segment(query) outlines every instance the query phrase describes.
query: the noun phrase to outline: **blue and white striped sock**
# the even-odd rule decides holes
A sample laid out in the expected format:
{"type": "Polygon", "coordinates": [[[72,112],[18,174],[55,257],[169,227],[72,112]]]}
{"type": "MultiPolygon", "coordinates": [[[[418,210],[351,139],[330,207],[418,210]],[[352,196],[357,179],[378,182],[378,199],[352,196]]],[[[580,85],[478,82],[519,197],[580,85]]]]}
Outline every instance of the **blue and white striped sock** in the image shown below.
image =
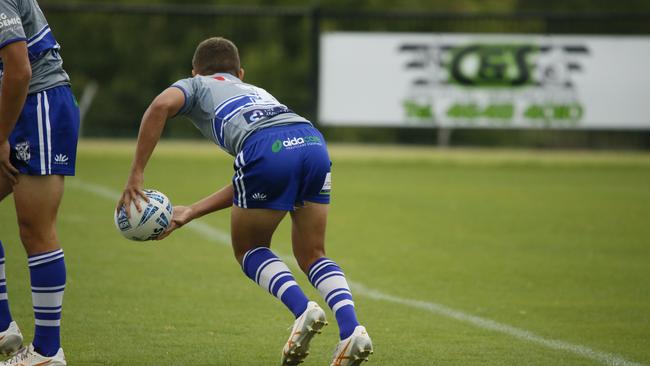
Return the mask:
{"type": "Polygon", "coordinates": [[[319,259],[311,265],[308,275],[311,284],[316,288],[332,310],[339,326],[341,340],[347,338],[354,332],[355,327],[359,325],[356,314],[351,292],[344,274],[340,267],[333,261],[324,257],[319,259]]]}
{"type": "Polygon", "coordinates": [[[13,319],[12,319],[9,307],[7,292],[6,280],[5,269],[5,255],[3,246],[0,240],[0,331],[5,331],[9,326],[13,319]]]}
{"type": "Polygon", "coordinates": [[[248,251],[245,255],[242,261],[242,267],[246,275],[260,286],[282,301],[285,305],[294,315],[297,319],[306,309],[309,301],[295,280],[291,272],[284,262],[273,253],[269,248],[263,247],[259,247],[248,251]]]}
{"type": "Polygon", "coordinates": [[[33,345],[36,351],[44,356],[54,356],[60,347],[60,328],[63,297],[66,280],[66,273],[63,250],[58,250],[28,257],[31,281],[33,305],[35,316],[35,331],[33,345]]]}

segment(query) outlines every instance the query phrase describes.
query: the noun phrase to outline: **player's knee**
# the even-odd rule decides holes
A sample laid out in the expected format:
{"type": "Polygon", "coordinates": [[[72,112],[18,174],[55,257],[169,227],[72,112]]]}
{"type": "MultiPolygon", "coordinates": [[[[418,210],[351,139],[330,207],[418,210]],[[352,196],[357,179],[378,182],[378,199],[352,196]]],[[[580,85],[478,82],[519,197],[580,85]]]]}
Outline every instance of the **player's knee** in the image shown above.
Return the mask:
{"type": "Polygon", "coordinates": [[[308,273],[309,269],[310,269],[311,265],[319,259],[325,256],[324,250],[320,249],[315,249],[300,253],[296,253],[295,257],[301,269],[304,273],[308,273]]]}
{"type": "Polygon", "coordinates": [[[235,252],[234,255],[237,262],[241,265],[242,265],[243,258],[245,254],[246,253],[243,253],[235,252]]]}
{"type": "Polygon", "coordinates": [[[233,245],[233,253],[236,260],[240,265],[242,265],[243,259],[246,253],[249,249],[244,250],[244,249],[236,247],[238,246],[233,245]]]}
{"type": "Polygon", "coordinates": [[[45,225],[28,220],[19,220],[19,230],[21,241],[26,248],[41,249],[46,248],[55,244],[56,236],[53,225],[45,225]]]}

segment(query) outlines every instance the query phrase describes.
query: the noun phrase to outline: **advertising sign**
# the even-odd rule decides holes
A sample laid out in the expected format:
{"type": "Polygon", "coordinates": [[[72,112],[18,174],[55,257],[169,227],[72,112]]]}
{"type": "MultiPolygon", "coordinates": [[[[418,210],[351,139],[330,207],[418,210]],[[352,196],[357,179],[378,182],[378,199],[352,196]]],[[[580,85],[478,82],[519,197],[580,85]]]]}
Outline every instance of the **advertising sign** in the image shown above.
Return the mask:
{"type": "Polygon", "coordinates": [[[650,129],[650,37],[622,37],[444,34],[376,33],[324,33],[321,42],[321,63],[319,113],[320,122],[326,125],[437,127],[508,128],[639,129],[650,129]]]}

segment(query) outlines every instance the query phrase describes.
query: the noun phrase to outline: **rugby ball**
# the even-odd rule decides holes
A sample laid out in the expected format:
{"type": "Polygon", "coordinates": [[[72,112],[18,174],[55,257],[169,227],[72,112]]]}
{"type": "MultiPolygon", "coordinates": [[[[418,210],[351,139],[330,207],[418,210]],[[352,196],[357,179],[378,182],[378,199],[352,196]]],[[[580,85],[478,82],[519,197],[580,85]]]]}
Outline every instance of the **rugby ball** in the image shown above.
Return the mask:
{"type": "Polygon", "coordinates": [[[114,221],[117,229],[125,238],[136,241],[143,241],[154,240],[169,227],[173,213],[173,208],[171,203],[166,195],[156,190],[147,189],[143,191],[149,200],[148,204],[144,199],[139,198],[139,202],[141,209],[140,213],[136,208],[135,203],[131,201],[130,212],[130,217],[127,217],[125,207],[120,207],[114,214],[114,221]]]}

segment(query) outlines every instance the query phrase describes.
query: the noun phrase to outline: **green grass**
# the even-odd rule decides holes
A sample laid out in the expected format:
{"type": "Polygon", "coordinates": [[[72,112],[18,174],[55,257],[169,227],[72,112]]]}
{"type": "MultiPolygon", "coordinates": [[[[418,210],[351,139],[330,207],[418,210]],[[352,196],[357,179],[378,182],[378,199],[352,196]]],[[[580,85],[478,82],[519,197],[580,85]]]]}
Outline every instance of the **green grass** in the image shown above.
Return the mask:
{"type": "MultiPolygon", "coordinates": [[[[334,189],[327,244],[328,255],[338,261],[352,280],[393,296],[435,303],[532,332],[547,338],[578,344],[650,365],[650,154],[467,150],[440,151],[420,148],[336,146],[332,148],[334,189]]],[[[228,247],[189,229],[180,230],[164,242],[144,244],[123,240],[112,225],[113,201],[79,188],[79,182],[101,185],[116,191],[123,187],[134,146],[123,142],[87,141],[80,146],[77,177],[69,179],[58,227],[65,251],[69,277],[64,304],[63,343],[70,365],[275,365],[293,319],[280,303],[243,276],[228,247]]],[[[368,327],[377,350],[369,365],[599,365],[596,361],[566,352],[554,350],[419,309],[374,299],[359,292],[355,299],[361,321],[368,327]]],[[[165,191],[176,204],[193,202],[226,184],[232,175],[232,159],[207,144],[163,142],[146,171],[146,186],[165,191]]],[[[33,324],[25,255],[20,247],[11,198],[0,204],[0,238],[5,243],[10,301],[13,314],[30,340],[33,324]]],[[[331,325],[313,343],[312,354],[304,365],[327,365],[339,334],[330,314],[331,325]]],[[[273,247],[283,254],[290,253],[288,224],[284,223],[276,234],[273,247]]],[[[225,211],[202,219],[206,224],[227,232],[230,219],[225,211]]],[[[297,276],[308,296],[323,302],[301,274],[297,276]]]]}

